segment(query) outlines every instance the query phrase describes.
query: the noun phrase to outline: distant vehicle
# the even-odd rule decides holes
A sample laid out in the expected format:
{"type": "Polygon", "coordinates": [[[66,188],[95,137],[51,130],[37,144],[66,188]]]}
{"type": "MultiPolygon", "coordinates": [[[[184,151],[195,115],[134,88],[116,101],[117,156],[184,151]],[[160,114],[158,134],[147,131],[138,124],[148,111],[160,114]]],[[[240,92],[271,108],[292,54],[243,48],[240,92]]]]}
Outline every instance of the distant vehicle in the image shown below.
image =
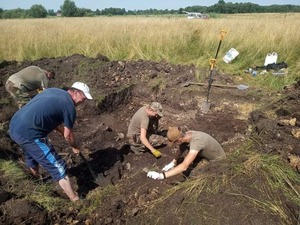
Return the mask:
{"type": "Polygon", "coordinates": [[[197,12],[186,12],[185,10],[185,13],[187,13],[187,18],[190,19],[207,19],[209,18],[208,15],[197,12]]]}

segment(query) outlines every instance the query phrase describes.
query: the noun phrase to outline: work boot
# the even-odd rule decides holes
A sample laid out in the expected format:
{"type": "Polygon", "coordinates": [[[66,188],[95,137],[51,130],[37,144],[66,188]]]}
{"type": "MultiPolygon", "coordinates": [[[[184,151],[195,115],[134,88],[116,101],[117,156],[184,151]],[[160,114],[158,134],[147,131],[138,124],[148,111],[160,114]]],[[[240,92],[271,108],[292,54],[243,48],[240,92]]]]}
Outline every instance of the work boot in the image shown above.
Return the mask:
{"type": "Polygon", "coordinates": [[[130,145],[131,151],[135,153],[135,155],[141,155],[145,152],[141,147],[131,146],[130,145]]]}

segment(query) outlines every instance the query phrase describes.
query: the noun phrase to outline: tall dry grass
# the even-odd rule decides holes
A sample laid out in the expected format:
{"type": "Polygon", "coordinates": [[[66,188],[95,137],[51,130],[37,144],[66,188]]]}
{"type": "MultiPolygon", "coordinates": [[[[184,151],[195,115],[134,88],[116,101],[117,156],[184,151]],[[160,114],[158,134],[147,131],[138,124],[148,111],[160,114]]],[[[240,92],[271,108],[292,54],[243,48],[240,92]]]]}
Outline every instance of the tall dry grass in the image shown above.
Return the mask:
{"type": "Polygon", "coordinates": [[[300,70],[299,58],[300,54],[300,44],[299,40],[300,34],[300,14],[249,14],[227,15],[220,18],[212,18],[208,20],[190,20],[186,18],[144,17],[105,17],[83,18],[64,18],[0,20],[0,60],[32,60],[47,57],[60,57],[78,53],[94,58],[98,52],[112,59],[117,60],[148,59],[158,61],[163,59],[173,63],[188,64],[192,63],[198,66],[208,66],[208,60],[214,57],[219,41],[219,31],[224,29],[228,32],[223,41],[217,62],[226,70],[232,72],[244,69],[254,65],[263,65],[266,53],[275,51],[279,54],[278,62],[283,61],[287,62],[293,73],[300,70]],[[232,46],[241,53],[231,65],[224,64],[221,59],[232,46]]]}

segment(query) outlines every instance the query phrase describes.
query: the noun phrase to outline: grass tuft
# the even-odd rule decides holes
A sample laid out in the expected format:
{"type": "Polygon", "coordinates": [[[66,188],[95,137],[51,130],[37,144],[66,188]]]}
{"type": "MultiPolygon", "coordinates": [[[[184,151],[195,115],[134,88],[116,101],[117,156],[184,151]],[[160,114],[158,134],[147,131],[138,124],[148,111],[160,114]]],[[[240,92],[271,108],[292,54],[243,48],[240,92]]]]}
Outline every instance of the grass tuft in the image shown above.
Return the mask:
{"type": "Polygon", "coordinates": [[[17,166],[17,163],[10,161],[0,160],[0,171],[4,172],[3,173],[3,178],[9,178],[10,182],[16,183],[21,180],[24,179],[25,179],[26,176],[24,172],[21,168],[17,166]]]}

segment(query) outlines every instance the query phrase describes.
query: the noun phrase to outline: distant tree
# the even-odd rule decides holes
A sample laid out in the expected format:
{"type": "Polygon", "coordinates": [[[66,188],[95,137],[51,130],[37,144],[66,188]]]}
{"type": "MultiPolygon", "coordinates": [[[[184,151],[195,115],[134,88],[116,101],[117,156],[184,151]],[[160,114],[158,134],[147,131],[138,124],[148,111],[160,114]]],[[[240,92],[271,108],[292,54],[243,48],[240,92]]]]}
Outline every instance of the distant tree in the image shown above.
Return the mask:
{"type": "Polygon", "coordinates": [[[56,16],[56,14],[54,10],[53,9],[49,9],[51,10],[48,10],[48,15],[51,16],[56,16]]]}
{"type": "Polygon", "coordinates": [[[252,13],[257,12],[255,13],[263,12],[262,7],[256,4],[250,3],[240,3],[240,5],[239,3],[240,7],[238,11],[238,13],[252,13]]]}
{"type": "Polygon", "coordinates": [[[222,0],[221,0],[216,4],[207,8],[207,12],[212,13],[222,13],[226,14],[243,13],[254,13],[265,12],[266,7],[260,6],[256,4],[250,3],[234,3],[234,4],[230,2],[228,3],[226,3],[222,0]]]}
{"type": "Polygon", "coordinates": [[[37,18],[45,18],[47,15],[47,11],[42,5],[38,5],[37,4],[33,5],[29,10],[28,13],[30,17],[37,18]]]}
{"type": "Polygon", "coordinates": [[[136,15],[136,13],[137,15],[136,10],[128,10],[127,13],[127,15],[136,15]]]}
{"type": "Polygon", "coordinates": [[[179,14],[179,11],[177,10],[170,10],[169,13],[174,14],[179,14]]]}
{"type": "Polygon", "coordinates": [[[62,16],[69,17],[75,17],[77,14],[77,10],[78,10],[75,4],[75,2],[69,0],[65,0],[63,4],[60,8],[61,10],[62,16]]]}
{"type": "Polygon", "coordinates": [[[286,5],[272,5],[264,7],[266,8],[266,12],[276,13],[277,12],[299,12],[300,6],[286,5]]]}
{"type": "Polygon", "coordinates": [[[29,17],[27,11],[23,9],[19,8],[15,9],[9,10],[4,10],[2,14],[2,18],[6,19],[17,18],[25,18],[29,17]]]}
{"type": "Polygon", "coordinates": [[[121,8],[123,9],[119,8],[116,10],[116,14],[119,15],[125,15],[126,13],[126,12],[125,8],[121,8]]]}
{"type": "Polygon", "coordinates": [[[95,15],[101,15],[101,13],[99,9],[97,8],[95,12],[95,15]]]}
{"type": "Polygon", "coordinates": [[[76,17],[80,17],[93,16],[94,14],[92,10],[91,9],[81,8],[77,8],[77,10],[76,17]]]}
{"type": "Polygon", "coordinates": [[[103,10],[96,9],[96,12],[89,9],[81,8],[77,8],[74,1],[68,0],[64,0],[64,3],[56,13],[52,10],[48,10],[48,13],[42,5],[34,5],[28,10],[20,9],[20,8],[9,10],[4,10],[0,7],[0,19],[17,18],[27,18],[31,17],[36,18],[42,18],[48,15],[53,16],[78,17],[82,17],[98,15],[106,15],[110,16],[119,15],[152,15],[175,14],[182,14],[186,12],[215,13],[233,14],[236,13],[261,13],[274,12],[278,13],[287,12],[300,12],[300,5],[278,5],[262,6],[248,2],[246,3],[234,3],[230,2],[226,3],[225,0],[219,0],[216,4],[207,7],[198,5],[194,6],[190,6],[185,8],[180,8],[177,10],[159,10],[150,8],[146,10],[129,10],[127,11],[123,8],[107,8],[103,10]]]}
{"type": "Polygon", "coordinates": [[[205,13],[207,11],[207,7],[203,6],[189,6],[191,7],[187,7],[183,10],[185,11],[190,12],[196,12],[205,13]]]}
{"type": "Polygon", "coordinates": [[[118,8],[114,8],[110,7],[112,8],[105,8],[105,9],[101,11],[101,15],[124,15],[126,14],[126,10],[123,8],[124,9],[118,8]]]}
{"type": "Polygon", "coordinates": [[[210,7],[212,7],[212,11],[218,13],[226,13],[226,4],[224,0],[219,0],[217,4],[215,4],[212,6],[210,7]]]}

